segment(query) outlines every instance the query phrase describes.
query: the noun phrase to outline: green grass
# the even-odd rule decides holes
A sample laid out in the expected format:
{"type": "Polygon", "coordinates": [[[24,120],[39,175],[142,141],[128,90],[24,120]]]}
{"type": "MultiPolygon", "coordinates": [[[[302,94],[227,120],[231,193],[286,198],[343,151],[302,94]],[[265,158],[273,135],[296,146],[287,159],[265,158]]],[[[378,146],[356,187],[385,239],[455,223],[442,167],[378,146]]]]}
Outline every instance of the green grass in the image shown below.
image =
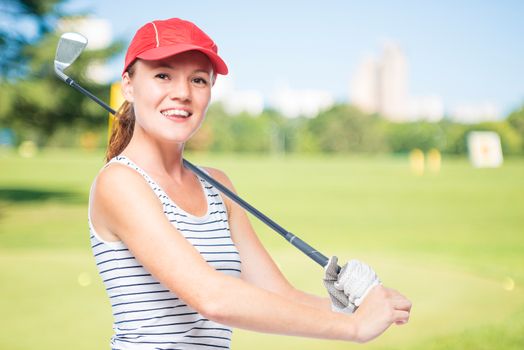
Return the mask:
{"type": "MultiPolygon", "coordinates": [[[[233,339],[233,349],[255,349],[269,347],[276,349],[352,349],[522,349],[524,343],[524,159],[508,159],[500,169],[473,169],[465,159],[444,157],[441,173],[416,176],[410,172],[407,158],[388,156],[312,156],[273,157],[238,155],[187,155],[192,162],[217,167],[227,172],[242,197],[325,254],[336,254],[343,259],[358,258],[369,262],[378,272],[384,283],[399,290],[412,299],[414,305],[411,322],[405,327],[393,327],[377,340],[363,346],[352,344],[260,334],[237,330],[233,339]],[[514,282],[514,289],[508,290],[508,277],[514,282]]],[[[111,330],[111,310],[90,252],[87,228],[87,200],[90,183],[103,163],[103,153],[87,153],[76,150],[47,150],[28,160],[13,153],[0,152],[0,277],[3,282],[0,291],[0,349],[57,349],[61,348],[92,349],[107,348],[111,330]]],[[[252,220],[262,240],[288,278],[297,286],[311,292],[323,294],[320,268],[259,222],[252,220]]]]}

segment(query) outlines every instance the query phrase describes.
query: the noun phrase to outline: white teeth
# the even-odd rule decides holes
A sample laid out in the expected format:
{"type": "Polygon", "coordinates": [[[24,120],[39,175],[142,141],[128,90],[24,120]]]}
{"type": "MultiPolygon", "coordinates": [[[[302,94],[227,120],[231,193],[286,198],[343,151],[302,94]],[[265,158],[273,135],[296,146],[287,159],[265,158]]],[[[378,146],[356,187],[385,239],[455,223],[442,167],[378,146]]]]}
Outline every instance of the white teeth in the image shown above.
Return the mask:
{"type": "Polygon", "coordinates": [[[175,109],[171,109],[169,110],[162,111],[162,114],[165,116],[171,116],[175,115],[184,117],[188,117],[190,113],[184,110],[175,109]]]}

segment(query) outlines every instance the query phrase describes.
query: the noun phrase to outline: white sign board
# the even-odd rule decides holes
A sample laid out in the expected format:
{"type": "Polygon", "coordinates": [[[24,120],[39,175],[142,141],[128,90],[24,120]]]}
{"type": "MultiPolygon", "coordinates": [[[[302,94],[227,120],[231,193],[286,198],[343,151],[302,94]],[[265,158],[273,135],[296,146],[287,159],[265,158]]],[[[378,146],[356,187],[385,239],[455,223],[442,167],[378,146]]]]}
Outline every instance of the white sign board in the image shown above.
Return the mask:
{"type": "Polygon", "coordinates": [[[468,133],[468,148],[470,161],[474,167],[483,168],[493,168],[501,166],[503,162],[503,158],[501,144],[499,135],[496,132],[478,131],[468,133]]]}

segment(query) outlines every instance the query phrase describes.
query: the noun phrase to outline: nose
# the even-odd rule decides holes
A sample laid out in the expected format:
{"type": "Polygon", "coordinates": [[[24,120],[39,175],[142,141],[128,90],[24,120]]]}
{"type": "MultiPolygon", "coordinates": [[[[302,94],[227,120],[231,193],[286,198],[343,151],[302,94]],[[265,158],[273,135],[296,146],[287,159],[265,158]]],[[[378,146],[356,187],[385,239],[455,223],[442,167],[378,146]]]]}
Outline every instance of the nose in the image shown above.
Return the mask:
{"type": "Polygon", "coordinates": [[[191,91],[189,82],[188,82],[183,79],[175,79],[171,85],[170,88],[169,94],[169,98],[173,100],[188,101],[192,100],[191,99],[191,91]]]}

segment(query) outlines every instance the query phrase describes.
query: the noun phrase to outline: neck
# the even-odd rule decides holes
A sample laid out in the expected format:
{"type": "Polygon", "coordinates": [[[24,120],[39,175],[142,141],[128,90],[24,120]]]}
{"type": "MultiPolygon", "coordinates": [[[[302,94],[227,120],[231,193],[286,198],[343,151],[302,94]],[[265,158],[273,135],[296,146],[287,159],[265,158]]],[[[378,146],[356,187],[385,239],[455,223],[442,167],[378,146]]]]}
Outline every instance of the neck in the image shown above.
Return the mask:
{"type": "Polygon", "coordinates": [[[128,156],[131,160],[151,174],[168,175],[174,179],[181,180],[185,169],[182,162],[183,158],[184,143],[163,142],[156,139],[152,139],[139,132],[134,134],[130,142],[121,155],[128,156]]]}

